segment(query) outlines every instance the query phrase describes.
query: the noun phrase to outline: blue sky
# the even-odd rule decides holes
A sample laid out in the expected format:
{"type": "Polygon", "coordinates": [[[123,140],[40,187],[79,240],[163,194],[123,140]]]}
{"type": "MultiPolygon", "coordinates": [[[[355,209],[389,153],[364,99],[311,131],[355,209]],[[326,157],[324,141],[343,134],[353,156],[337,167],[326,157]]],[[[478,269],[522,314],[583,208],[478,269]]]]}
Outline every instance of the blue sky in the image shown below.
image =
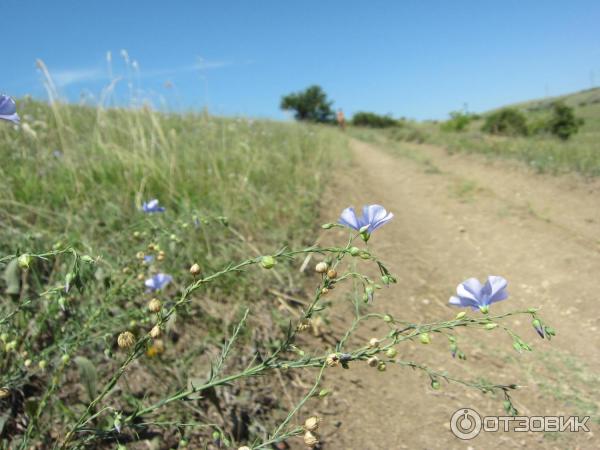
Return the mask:
{"type": "Polygon", "coordinates": [[[466,102],[470,111],[481,111],[512,102],[569,92],[600,84],[600,1],[485,1],[323,1],[215,1],[97,0],[0,0],[3,39],[0,90],[18,97],[28,93],[40,98],[45,95],[35,58],[45,61],[63,97],[79,102],[82,92],[93,102],[110,82],[106,54],[112,53],[113,77],[123,77],[116,85],[119,101],[127,101],[130,87],[152,103],[172,110],[199,109],[206,105],[215,113],[288,118],[278,107],[281,95],[316,83],[322,85],[335,103],[349,114],[360,109],[420,119],[445,117],[449,111],[462,108],[466,102]],[[129,70],[120,51],[126,49],[130,63],[129,70]],[[136,60],[140,76],[130,65],[136,60]],[[172,88],[164,87],[168,79],[172,88]]]}

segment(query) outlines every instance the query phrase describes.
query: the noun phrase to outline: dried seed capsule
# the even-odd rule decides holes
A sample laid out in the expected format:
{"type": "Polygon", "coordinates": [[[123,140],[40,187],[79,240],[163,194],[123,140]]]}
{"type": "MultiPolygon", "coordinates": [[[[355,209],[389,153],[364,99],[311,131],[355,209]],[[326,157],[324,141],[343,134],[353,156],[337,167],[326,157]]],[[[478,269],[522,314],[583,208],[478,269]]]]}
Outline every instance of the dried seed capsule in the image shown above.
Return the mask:
{"type": "Polygon", "coordinates": [[[379,362],[379,359],[375,356],[373,356],[369,358],[368,357],[367,362],[370,367],[374,367],[378,366],[379,362]]]}
{"type": "Polygon", "coordinates": [[[327,272],[327,277],[331,279],[335,279],[337,276],[337,271],[334,269],[329,269],[327,272]]]}
{"type": "Polygon", "coordinates": [[[306,431],[304,435],[304,441],[306,445],[312,448],[316,446],[319,442],[317,435],[310,431],[306,431]]]}
{"type": "Polygon", "coordinates": [[[332,367],[336,366],[339,364],[340,360],[339,356],[337,354],[333,353],[327,356],[326,361],[327,366],[332,367]]]}
{"type": "Polygon", "coordinates": [[[193,276],[197,276],[201,271],[199,264],[195,263],[190,267],[189,271],[193,276]]]}
{"type": "Polygon", "coordinates": [[[125,349],[132,347],[135,343],[135,337],[132,332],[126,331],[120,334],[119,335],[117,341],[118,345],[120,348],[125,349]]]}
{"type": "Polygon", "coordinates": [[[157,325],[156,325],[151,329],[150,333],[149,333],[152,338],[158,338],[161,334],[161,330],[159,326],[157,325]]]}
{"type": "Polygon", "coordinates": [[[313,432],[317,430],[321,421],[322,420],[318,417],[316,416],[312,416],[305,420],[304,427],[306,431],[310,431],[313,432]]]}
{"type": "Polygon", "coordinates": [[[318,262],[315,267],[315,271],[318,273],[325,273],[328,271],[328,267],[327,263],[323,262],[318,262]]]}
{"type": "Polygon", "coordinates": [[[369,341],[369,347],[375,348],[379,347],[380,341],[376,338],[371,338],[369,341]]]}
{"type": "Polygon", "coordinates": [[[157,298],[153,298],[148,304],[148,309],[153,313],[157,313],[161,310],[162,306],[162,305],[161,301],[157,298]]]}

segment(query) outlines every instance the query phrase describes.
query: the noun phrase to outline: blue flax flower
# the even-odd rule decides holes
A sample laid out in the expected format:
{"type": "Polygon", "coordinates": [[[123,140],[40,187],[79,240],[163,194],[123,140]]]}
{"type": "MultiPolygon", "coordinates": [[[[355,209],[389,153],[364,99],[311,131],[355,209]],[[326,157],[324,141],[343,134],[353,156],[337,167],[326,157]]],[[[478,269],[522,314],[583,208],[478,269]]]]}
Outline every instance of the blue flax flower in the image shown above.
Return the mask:
{"type": "Polygon", "coordinates": [[[159,205],[159,203],[158,199],[153,199],[151,200],[143,203],[142,208],[143,211],[147,213],[164,212],[165,208],[159,205]]]}
{"type": "Polygon", "coordinates": [[[389,214],[382,205],[363,205],[362,216],[357,216],[353,207],[350,207],[343,210],[338,221],[340,224],[360,232],[364,240],[368,241],[371,233],[391,220],[395,216],[390,212],[389,214]]]}
{"type": "Polygon", "coordinates": [[[162,273],[158,273],[145,281],[145,286],[151,291],[156,291],[161,289],[171,282],[173,278],[170,275],[162,273]]]}
{"type": "Polygon", "coordinates": [[[492,276],[490,275],[484,286],[475,278],[470,278],[458,285],[456,290],[457,294],[448,300],[451,305],[462,307],[470,307],[474,310],[480,309],[482,312],[487,313],[491,304],[508,298],[507,287],[507,280],[500,276],[492,276]]]}
{"type": "Polygon", "coordinates": [[[14,100],[10,97],[5,95],[0,95],[0,119],[12,122],[15,124],[20,124],[20,119],[16,111],[16,104],[14,100]]]}

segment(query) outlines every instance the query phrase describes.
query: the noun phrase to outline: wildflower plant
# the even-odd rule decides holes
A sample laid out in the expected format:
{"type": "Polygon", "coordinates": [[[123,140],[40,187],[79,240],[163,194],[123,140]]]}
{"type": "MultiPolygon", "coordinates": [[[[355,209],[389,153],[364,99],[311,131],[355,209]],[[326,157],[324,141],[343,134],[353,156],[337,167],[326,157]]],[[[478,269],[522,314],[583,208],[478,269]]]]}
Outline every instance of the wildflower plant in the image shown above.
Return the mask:
{"type": "MultiPolygon", "coordinates": [[[[436,336],[443,336],[449,342],[451,356],[465,361],[467,348],[458,346],[460,331],[470,327],[483,333],[505,332],[519,353],[533,348],[506,323],[510,317],[521,314],[531,319],[532,331],[549,340],[556,334],[534,308],[494,315],[493,303],[507,299],[506,279],[491,276],[484,285],[473,279],[462,282],[450,304],[470,308],[474,312],[461,311],[453,318],[424,323],[379,311],[388,291],[381,288],[396,284],[396,276],[367,245],[383,225],[393,226],[393,215],[379,205],[367,205],[359,217],[351,207],[344,210],[337,223],[325,224],[323,229],[348,229],[348,237],[338,244],[261,249],[240,231],[236,219],[183,209],[179,217],[153,200],[143,204],[141,212],[117,233],[104,232],[119,257],[112,260],[96,255],[83,241],[67,245],[56,242],[49,251],[34,251],[36,236],[0,258],[5,290],[0,315],[0,436],[7,448],[120,448],[129,443],[158,436],[170,439],[169,445],[185,447],[195,432],[204,438],[195,448],[207,448],[209,443],[222,448],[265,449],[294,437],[313,448],[321,442],[320,431],[327,423],[314,414],[315,404],[330,393],[322,384],[337,371],[365,365],[383,373],[395,365],[420,370],[434,390],[453,382],[486,393],[500,393],[506,412],[518,414],[511,397],[518,385],[464,379],[432,368],[421,361],[403,359],[398,349],[409,342],[437,346],[436,336]],[[236,387],[248,394],[265,382],[294,373],[312,380],[289,408],[271,408],[274,418],[260,424],[244,422],[243,415],[223,414],[222,406],[236,387]],[[265,313],[255,303],[226,304],[220,314],[209,309],[209,298],[248,297],[255,286],[285,287],[288,269],[302,267],[309,273],[313,294],[308,300],[277,291],[277,295],[298,305],[276,325],[264,326],[265,313]],[[350,285],[352,313],[333,343],[309,341],[305,335],[331,307],[348,298],[344,285],[350,285]],[[381,334],[364,342],[356,335],[361,326],[380,323],[381,334]],[[208,330],[202,335],[185,333],[203,326],[208,330]],[[206,413],[211,407],[219,413],[213,416],[206,413]],[[269,283],[252,283],[259,277],[269,283]],[[237,427],[227,417],[236,417],[237,427]]],[[[8,117],[16,114],[10,105],[0,112],[8,117]]],[[[269,213],[274,208],[266,201],[269,213]]]]}
{"type": "MultiPolygon", "coordinates": [[[[554,335],[554,330],[544,326],[535,309],[493,315],[488,306],[507,297],[505,279],[490,276],[484,286],[472,278],[458,285],[457,294],[449,300],[452,305],[467,307],[479,312],[474,317],[462,312],[452,319],[431,323],[411,322],[394,318],[388,314],[364,312],[373,301],[374,292],[382,285],[393,285],[397,280],[383,262],[367,248],[357,247],[367,231],[370,235],[393,217],[381,207],[366,207],[362,218],[354,220],[345,209],[340,222],[351,224],[351,234],[342,246],[311,246],[294,250],[283,248],[268,255],[261,255],[228,264],[216,271],[204,274],[198,270],[181,274],[177,286],[163,303],[155,297],[145,307],[155,317],[140,316],[140,323],[123,323],[122,330],[110,335],[93,333],[97,317],[89,316],[78,325],[79,332],[39,355],[47,379],[41,399],[32,413],[22,441],[26,443],[44,415],[45,407],[62,387],[70,358],[77,358],[82,381],[88,384],[88,404],[83,410],[67,405],[73,418],[54,445],[63,449],[102,444],[111,441],[126,442],[154,427],[164,427],[158,419],[162,410],[170,405],[217,394],[218,388],[283,371],[312,370],[314,375],[312,386],[274,429],[258,434],[249,442],[241,443],[252,449],[263,449],[296,436],[302,436],[306,445],[314,448],[319,442],[318,426],[320,419],[313,417],[306,419],[300,416],[308,401],[319,397],[322,381],[329,371],[366,364],[382,372],[392,365],[415,368],[426,374],[433,389],[440,389],[442,382],[461,384],[487,393],[501,392],[506,410],[516,414],[511,395],[518,385],[464,380],[433,369],[420,362],[398,358],[397,346],[415,340],[424,344],[431,343],[430,335],[441,334],[449,339],[452,356],[465,356],[457,346],[456,330],[468,327],[489,331],[499,326],[510,335],[519,351],[532,349],[503,322],[515,314],[530,315],[535,330],[541,337],[554,335]],[[298,319],[289,323],[279,338],[279,344],[266,353],[253,355],[244,369],[227,372],[228,362],[247,329],[251,310],[246,308],[212,363],[206,377],[153,401],[138,400],[134,409],[117,408],[111,393],[136,362],[161,355],[165,345],[159,338],[175,316],[185,313],[195,295],[208,289],[216,280],[233,275],[242,276],[249,270],[271,270],[278,264],[288,264],[308,256],[318,256],[324,260],[314,266],[316,289],[311,301],[304,305],[298,319]],[[309,323],[331,306],[335,292],[345,282],[351,282],[364,293],[355,297],[354,317],[333,348],[321,348],[310,354],[298,350],[304,323],[309,323]],[[111,373],[100,376],[85,351],[85,345],[102,338],[118,347],[106,353],[118,363],[111,373]],[[354,345],[351,338],[359,326],[368,321],[382,321],[388,332],[362,345],[354,345]],[[380,276],[378,280],[364,274],[357,266],[374,264],[380,276]]],[[[68,256],[72,258],[66,281],[42,293],[42,297],[57,298],[68,295],[63,285],[77,286],[81,295],[86,295],[86,270],[100,262],[69,248],[43,254],[7,255],[0,262],[8,264],[8,271],[23,270],[32,275],[38,262],[68,256]]],[[[12,396],[23,374],[23,358],[19,352],[27,342],[6,331],[3,335],[5,357],[2,364],[8,369],[2,380],[3,389],[12,396]]],[[[175,277],[158,271],[142,283],[153,292],[164,292],[175,277]]],[[[16,319],[21,311],[25,311],[32,300],[25,300],[0,319],[4,329],[16,319]]],[[[233,443],[235,438],[214,423],[198,423],[194,426],[213,428],[220,441],[233,443]]],[[[123,292],[139,281],[127,276],[110,289],[123,292]]]]}

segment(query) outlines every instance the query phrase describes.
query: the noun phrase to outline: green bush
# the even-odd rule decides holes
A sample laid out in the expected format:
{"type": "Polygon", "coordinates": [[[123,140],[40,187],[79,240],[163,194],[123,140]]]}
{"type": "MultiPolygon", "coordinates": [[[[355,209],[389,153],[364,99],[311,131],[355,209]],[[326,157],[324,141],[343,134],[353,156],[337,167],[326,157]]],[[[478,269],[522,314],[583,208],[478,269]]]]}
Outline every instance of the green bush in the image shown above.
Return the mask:
{"type": "Polygon", "coordinates": [[[295,117],[297,120],[313,122],[330,123],[334,121],[334,113],[332,107],[333,102],[327,99],[327,95],[320,86],[314,85],[307,88],[303,91],[289,94],[282,98],[280,106],[282,110],[291,110],[295,111],[295,117]]]}
{"type": "Polygon", "coordinates": [[[352,124],[356,126],[362,126],[376,128],[383,128],[399,126],[400,124],[399,122],[388,115],[379,115],[375,113],[369,112],[358,112],[353,115],[352,124]]]}
{"type": "Polygon", "coordinates": [[[454,111],[450,113],[450,119],[442,124],[440,128],[442,131],[457,132],[464,131],[469,124],[473,120],[473,116],[471,114],[460,111],[454,111]]]}
{"type": "Polygon", "coordinates": [[[549,120],[547,126],[547,131],[563,140],[569,139],[573,134],[577,133],[579,129],[584,123],[583,119],[575,117],[574,109],[561,102],[555,102],[552,107],[552,116],[549,120]]]}
{"type": "Polygon", "coordinates": [[[489,115],[486,120],[482,128],[483,131],[491,134],[513,136],[524,136],[528,135],[527,119],[521,111],[513,108],[505,108],[489,115]]]}

